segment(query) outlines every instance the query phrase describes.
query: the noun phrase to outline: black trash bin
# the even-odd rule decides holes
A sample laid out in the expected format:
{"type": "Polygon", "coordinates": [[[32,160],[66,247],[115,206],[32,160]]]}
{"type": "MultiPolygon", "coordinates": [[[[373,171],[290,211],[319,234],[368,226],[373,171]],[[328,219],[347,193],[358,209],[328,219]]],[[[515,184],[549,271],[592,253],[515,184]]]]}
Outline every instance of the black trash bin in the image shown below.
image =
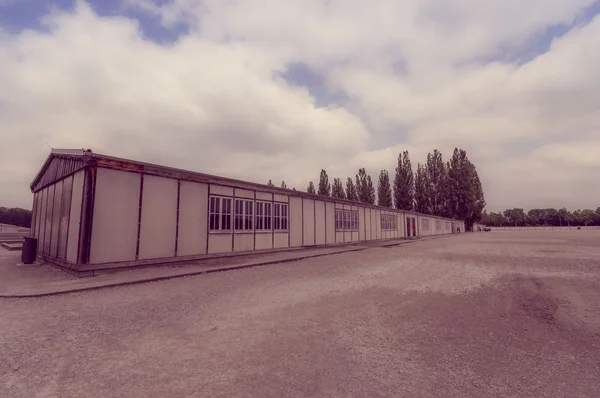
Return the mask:
{"type": "Polygon", "coordinates": [[[35,238],[25,237],[22,248],[22,264],[31,264],[35,262],[37,253],[37,239],[35,238]]]}

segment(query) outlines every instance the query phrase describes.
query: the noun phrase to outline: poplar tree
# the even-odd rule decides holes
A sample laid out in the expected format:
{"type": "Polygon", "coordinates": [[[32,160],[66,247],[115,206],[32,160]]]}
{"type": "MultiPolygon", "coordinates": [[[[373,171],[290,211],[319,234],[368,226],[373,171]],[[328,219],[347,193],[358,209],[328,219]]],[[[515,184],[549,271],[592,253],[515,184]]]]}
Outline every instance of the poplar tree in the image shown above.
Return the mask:
{"type": "Polygon", "coordinates": [[[408,151],[405,151],[401,154],[399,154],[394,181],[394,204],[397,209],[408,210],[413,210],[414,206],[414,197],[415,193],[414,176],[408,151]]]}
{"type": "Polygon", "coordinates": [[[425,214],[429,214],[430,209],[430,205],[428,187],[427,174],[424,166],[419,165],[418,163],[417,170],[415,173],[415,211],[425,214]]]}
{"type": "Polygon", "coordinates": [[[354,183],[352,179],[353,178],[348,177],[347,179],[346,186],[346,197],[348,200],[355,201],[359,201],[359,199],[357,187],[354,183]]]}
{"type": "Polygon", "coordinates": [[[335,198],[346,199],[346,195],[344,189],[341,179],[337,178],[334,178],[334,183],[333,181],[331,196],[335,198]]]}
{"type": "Polygon", "coordinates": [[[358,201],[369,204],[375,204],[375,190],[370,176],[366,174],[365,168],[361,168],[356,176],[356,187],[358,195],[358,201]]]}
{"type": "Polygon", "coordinates": [[[427,188],[430,206],[429,212],[434,215],[441,216],[446,215],[446,201],[448,197],[447,192],[447,174],[446,167],[443,161],[442,154],[436,149],[427,155],[427,163],[425,168],[427,176],[427,188]]]}
{"type": "Polygon", "coordinates": [[[391,208],[393,204],[392,197],[392,191],[388,172],[385,170],[381,170],[379,177],[377,194],[378,204],[380,206],[389,207],[391,208]]]}
{"type": "Polygon", "coordinates": [[[325,170],[323,169],[322,168],[320,175],[319,185],[318,190],[318,195],[325,196],[330,196],[331,194],[331,184],[329,183],[328,176],[325,170]]]}
{"type": "Polygon", "coordinates": [[[307,192],[312,194],[316,194],[315,186],[314,185],[312,181],[310,181],[308,186],[307,188],[307,192]]]}

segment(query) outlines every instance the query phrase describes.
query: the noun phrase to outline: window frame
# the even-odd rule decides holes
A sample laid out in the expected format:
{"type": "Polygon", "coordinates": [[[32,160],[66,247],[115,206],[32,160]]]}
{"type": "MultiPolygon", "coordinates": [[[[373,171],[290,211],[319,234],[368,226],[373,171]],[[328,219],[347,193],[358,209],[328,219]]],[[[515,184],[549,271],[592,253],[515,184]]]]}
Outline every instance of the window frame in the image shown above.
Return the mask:
{"type": "Polygon", "coordinates": [[[385,213],[381,213],[381,220],[382,230],[397,230],[397,218],[396,214],[385,213]]]}
{"type": "Polygon", "coordinates": [[[359,218],[357,210],[339,209],[335,209],[335,226],[336,232],[354,232],[359,230],[359,218]]]}
{"type": "Polygon", "coordinates": [[[257,200],[255,203],[255,231],[260,232],[273,232],[273,211],[272,213],[273,202],[257,200]]]}
{"type": "Polygon", "coordinates": [[[246,232],[250,233],[255,231],[254,208],[254,200],[245,198],[235,198],[234,215],[234,223],[233,230],[237,233],[242,233],[246,232]]]}
{"type": "Polygon", "coordinates": [[[281,202],[273,202],[273,220],[272,224],[273,228],[273,231],[278,232],[289,231],[289,204],[281,202]]]}
{"type": "Polygon", "coordinates": [[[229,233],[233,232],[233,222],[232,202],[233,198],[217,195],[209,195],[209,209],[208,228],[210,233],[229,233]],[[229,228],[223,228],[224,224],[228,224],[229,228]]]}

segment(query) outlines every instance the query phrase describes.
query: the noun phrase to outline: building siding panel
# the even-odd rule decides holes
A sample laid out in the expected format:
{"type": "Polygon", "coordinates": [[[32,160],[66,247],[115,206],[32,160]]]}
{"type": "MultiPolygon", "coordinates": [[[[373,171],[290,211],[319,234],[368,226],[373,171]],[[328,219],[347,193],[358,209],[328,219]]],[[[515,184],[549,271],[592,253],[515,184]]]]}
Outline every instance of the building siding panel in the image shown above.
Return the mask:
{"type": "Polygon", "coordinates": [[[222,253],[232,252],[232,234],[228,233],[211,233],[209,235],[208,246],[208,250],[209,254],[222,253]]]}
{"type": "MultiPolygon", "coordinates": [[[[257,232],[255,238],[255,249],[257,250],[272,249],[273,247],[273,233],[267,232],[257,232]]],[[[287,246],[287,233],[286,235],[286,239],[285,243],[287,246]]]]}
{"type": "Polygon", "coordinates": [[[275,232],[273,238],[274,248],[285,248],[289,247],[288,240],[289,242],[289,234],[287,233],[281,233],[275,232]]]}
{"type": "Polygon", "coordinates": [[[321,201],[315,201],[315,216],[316,224],[315,229],[316,233],[315,242],[318,245],[322,245],[326,244],[326,234],[325,227],[326,223],[325,214],[325,202],[321,201]]]}
{"type": "Polygon", "coordinates": [[[254,199],[254,192],[255,191],[236,188],[235,191],[235,197],[244,198],[254,199]]]}
{"type": "Polygon", "coordinates": [[[273,199],[273,194],[264,192],[257,191],[256,194],[256,199],[261,200],[268,201],[272,201],[273,199]]]}
{"type": "Polygon", "coordinates": [[[279,202],[288,202],[288,196],[286,195],[277,194],[273,194],[273,200],[279,202]]]}
{"type": "Polygon", "coordinates": [[[372,221],[371,213],[371,209],[367,208],[366,210],[365,208],[365,229],[366,235],[365,233],[366,240],[372,240],[372,228],[371,219],[372,221]]]}
{"type": "Polygon", "coordinates": [[[51,234],[53,227],[52,223],[53,217],[54,200],[55,192],[55,184],[48,186],[46,202],[45,227],[44,236],[43,253],[50,256],[51,238],[51,234]]]}
{"type": "Polygon", "coordinates": [[[95,264],[99,263],[133,261],[136,256],[141,175],[137,173],[98,168],[97,173],[92,224],[92,229],[90,253],[90,263],[95,264]]]}
{"type": "Polygon", "coordinates": [[[327,244],[331,244],[336,242],[335,219],[335,203],[325,202],[326,210],[326,238],[327,244]]]}
{"type": "Polygon", "coordinates": [[[177,251],[178,256],[198,255],[207,253],[207,241],[208,185],[199,183],[185,181],[181,181],[180,185],[179,214],[179,223],[177,251]]]}
{"type": "Polygon", "coordinates": [[[315,245],[315,221],[314,219],[315,213],[314,211],[315,201],[310,199],[303,199],[303,238],[303,245],[306,246],[315,245]]]}
{"type": "Polygon", "coordinates": [[[229,187],[222,186],[214,184],[210,184],[210,193],[215,195],[228,196],[233,196],[233,188],[229,187]]]}
{"type": "Polygon", "coordinates": [[[360,207],[358,210],[359,214],[359,230],[358,232],[360,241],[364,241],[366,239],[365,230],[365,208],[360,207]]]}
{"type": "Polygon", "coordinates": [[[148,259],[170,257],[175,256],[176,227],[177,227],[177,201],[178,181],[174,179],[145,175],[143,185],[143,190],[139,250],[139,259],[148,259]]]}
{"type": "Polygon", "coordinates": [[[343,239],[345,243],[349,243],[352,242],[352,232],[350,231],[345,231],[344,234],[343,239]]]}
{"type": "Polygon", "coordinates": [[[254,250],[254,233],[234,233],[234,251],[238,252],[241,251],[249,251],[254,250]]]}
{"type": "Polygon", "coordinates": [[[298,247],[302,246],[303,242],[303,217],[302,198],[292,197],[289,204],[289,212],[290,220],[289,218],[290,238],[290,247],[298,247]]]}
{"type": "Polygon", "coordinates": [[[68,233],[67,244],[66,261],[72,264],[77,264],[81,218],[81,213],[83,197],[84,175],[84,171],[82,170],[74,174],[73,179],[73,183],[71,201],[68,233]]]}
{"type": "Polygon", "coordinates": [[[63,180],[63,184],[62,199],[60,215],[60,224],[58,244],[58,258],[62,260],[66,260],[67,243],[69,227],[70,209],[72,197],[73,179],[73,175],[63,180]]]}

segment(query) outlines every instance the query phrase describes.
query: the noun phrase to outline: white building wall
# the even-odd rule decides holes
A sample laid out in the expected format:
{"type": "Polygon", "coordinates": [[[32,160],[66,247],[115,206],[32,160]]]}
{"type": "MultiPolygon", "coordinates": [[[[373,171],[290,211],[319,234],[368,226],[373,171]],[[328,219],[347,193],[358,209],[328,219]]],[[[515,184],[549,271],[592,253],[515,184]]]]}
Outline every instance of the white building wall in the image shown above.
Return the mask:
{"type": "Polygon", "coordinates": [[[257,191],[256,194],[256,199],[258,200],[269,201],[273,201],[273,194],[264,192],[257,191]]]}
{"type": "Polygon", "coordinates": [[[254,192],[255,191],[236,188],[235,189],[235,197],[237,198],[241,198],[254,199],[254,192]]]}
{"type": "Polygon", "coordinates": [[[179,211],[177,256],[199,255],[207,253],[208,209],[208,185],[204,184],[186,181],[180,181],[179,211]]]}
{"type": "Polygon", "coordinates": [[[148,175],[144,175],[139,242],[139,259],[147,259],[171,257],[175,256],[175,247],[177,223],[177,204],[178,184],[178,180],[148,175]]]}
{"type": "Polygon", "coordinates": [[[234,251],[238,252],[241,251],[247,251],[254,250],[254,232],[236,232],[234,235],[234,251]]]}
{"type": "Polygon", "coordinates": [[[365,232],[366,232],[365,236],[366,240],[371,240],[373,239],[372,234],[372,222],[371,209],[366,207],[365,212],[365,232]]]}
{"type": "Polygon", "coordinates": [[[315,244],[315,201],[310,199],[303,199],[303,246],[309,246],[315,244]]]}
{"type": "Polygon", "coordinates": [[[222,186],[214,184],[210,184],[210,194],[217,195],[233,197],[233,188],[229,187],[222,186]]]}
{"type": "MultiPolygon", "coordinates": [[[[274,237],[272,232],[256,232],[255,241],[255,249],[258,250],[272,249],[273,245],[274,237]]],[[[287,245],[287,236],[286,238],[286,247],[287,245]]]]}
{"type": "Polygon", "coordinates": [[[365,208],[361,207],[359,209],[359,240],[363,242],[366,238],[365,231],[365,208]]]}
{"type": "Polygon", "coordinates": [[[97,173],[92,224],[90,255],[90,263],[94,264],[112,262],[135,261],[136,253],[141,175],[136,173],[98,168],[97,173]]]}
{"type": "Polygon", "coordinates": [[[209,234],[208,245],[208,253],[211,254],[232,252],[233,244],[233,237],[231,233],[226,233],[212,232],[209,234]]]}
{"type": "Polygon", "coordinates": [[[290,247],[298,247],[302,246],[303,236],[303,211],[302,198],[294,197],[290,197],[289,208],[289,218],[290,247]]]}
{"type": "Polygon", "coordinates": [[[45,225],[43,245],[43,253],[50,256],[51,239],[52,225],[54,201],[55,185],[50,185],[46,194],[46,204],[45,221],[45,225]]]}
{"type": "Polygon", "coordinates": [[[41,199],[40,208],[41,208],[39,220],[38,241],[38,253],[44,253],[44,244],[45,232],[46,220],[47,198],[47,192],[48,188],[44,188],[41,192],[41,199]]]}
{"type": "Polygon", "coordinates": [[[77,259],[78,253],[80,232],[81,218],[81,214],[83,199],[84,177],[84,171],[82,170],[74,174],[73,179],[72,195],[71,200],[67,244],[66,261],[73,264],[77,264],[77,259]]]}
{"type": "Polygon", "coordinates": [[[52,214],[52,227],[50,245],[50,250],[49,254],[51,257],[58,258],[58,243],[60,228],[60,213],[62,205],[63,185],[63,180],[54,183],[54,196],[52,214]]]}
{"type": "Polygon", "coordinates": [[[325,202],[321,201],[315,201],[315,219],[316,223],[315,228],[316,233],[315,240],[316,245],[322,245],[326,244],[326,233],[325,202]]]}
{"type": "Polygon", "coordinates": [[[327,244],[331,244],[336,242],[335,219],[335,203],[326,202],[326,236],[327,244]]]}
{"type": "Polygon", "coordinates": [[[69,176],[63,180],[62,199],[61,204],[59,225],[58,248],[57,257],[62,260],[66,260],[67,243],[69,228],[70,209],[72,196],[73,176],[69,176]]]}
{"type": "Polygon", "coordinates": [[[290,247],[289,241],[290,237],[290,234],[288,233],[275,232],[273,238],[274,248],[285,248],[290,247]]]}

